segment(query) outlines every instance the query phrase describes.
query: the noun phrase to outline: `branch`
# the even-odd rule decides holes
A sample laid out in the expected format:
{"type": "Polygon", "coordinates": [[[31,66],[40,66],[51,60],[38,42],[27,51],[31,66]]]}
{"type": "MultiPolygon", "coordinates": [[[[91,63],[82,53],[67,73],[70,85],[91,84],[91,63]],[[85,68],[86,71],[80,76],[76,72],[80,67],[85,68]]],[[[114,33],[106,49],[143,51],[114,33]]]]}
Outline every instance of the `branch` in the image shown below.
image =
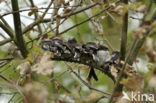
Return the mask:
{"type": "MultiPolygon", "coordinates": [[[[40,18],[39,18],[34,22],[29,25],[25,28],[24,27],[23,34],[24,34],[30,30],[35,26],[42,22],[43,20],[43,19],[50,8],[53,2],[53,0],[51,0],[51,1],[47,8],[40,18]]],[[[51,20],[50,19],[50,21],[51,21],[51,20]]]]}
{"type": "MultiPolygon", "coordinates": [[[[2,16],[1,18],[2,22],[9,28],[12,33],[13,33],[13,31],[9,24],[7,22],[2,16]]],[[[0,16],[1,16],[1,15],[0,14],[0,16]]]]}
{"type": "Polygon", "coordinates": [[[0,46],[1,46],[12,41],[12,39],[11,38],[7,38],[7,39],[0,41],[0,46]]]}
{"type": "MultiPolygon", "coordinates": [[[[118,91],[119,87],[120,85],[121,87],[120,82],[121,80],[124,75],[125,68],[127,63],[131,65],[133,64],[133,62],[137,55],[139,50],[142,46],[145,40],[145,39],[148,35],[150,31],[149,28],[143,36],[144,36],[144,37],[140,39],[141,38],[136,38],[133,43],[126,59],[124,65],[123,65],[120,73],[114,87],[113,92],[110,98],[108,103],[112,103],[115,92],[118,91]]],[[[145,19],[149,12],[151,8],[152,2],[152,0],[151,1],[146,12],[145,12],[144,16],[142,20],[142,24],[141,22],[140,27],[143,26],[143,25],[145,21],[145,19]]]]}
{"type": "MultiPolygon", "coordinates": [[[[59,35],[60,35],[78,26],[86,22],[87,22],[93,18],[100,15],[101,14],[105,11],[111,8],[113,6],[109,6],[99,12],[95,14],[87,19],[77,24],[76,24],[73,26],[59,33],[59,35]]],[[[115,4],[119,3],[121,1],[116,1],[115,4]]]]}
{"type": "MultiPolygon", "coordinates": [[[[42,34],[42,30],[40,24],[37,24],[38,29],[40,34],[42,34]]],[[[34,14],[35,20],[38,19],[37,11],[35,10],[34,9],[34,14]]],[[[35,5],[33,1],[34,0],[29,0],[31,4],[31,7],[35,7],[35,5]]]]}
{"type": "MultiPolygon", "coordinates": [[[[122,31],[121,43],[120,52],[120,60],[123,60],[124,62],[126,55],[126,51],[127,43],[127,39],[128,25],[128,9],[123,18],[122,31]]],[[[116,90],[119,92],[122,92],[123,86],[122,84],[119,84],[116,90]]],[[[128,0],[124,0],[122,1],[126,4],[128,4],[128,0]]]]}
{"type": "MultiPolygon", "coordinates": [[[[36,26],[38,23],[46,23],[46,22],[50,22],[51,21],[51,19],[43,19],[43,20],[37,19],[36,21],[27,26],[26,28],[23,29],[23,34],[24,34],[33,28],[33,27],[36,26]]],[[[61,19],[66,18],[66,17],[69,17],[73,15],[80,13],[86,10],[91,8],[99,4],[93,4],[79,10],[76,11],[70,14],[67,14],[67,15],[61,16],[61,19]]],[[[2,45],[9,42],[9,41],[12,41],[10,38],[9,39],[5,40],[5,42],[4,41],[2,41],[4,43],[0,44],[0,45],[2,45]],[[6,42],[7,40],[8,42],[6,42]]],[[[114,3],[119,3],[120,2],[120,0],[114,3]]],[[[87,20],[83,22],[84,24],[85,22],[89,21],[87,20]]],[[[77,26],[81,24],[77,24],[77,26]]],[[[52,19],[55,20],[56,18],[52,19]]],[[[76,27],[76,25],[75,26],[76,27]]],[[[100,14],[99,15],[100,15],[100,14]]],[[[90,19],[89,19],[90,20],[90,19]]],[[[81,23],[82,24],[82,23],[81,23]]],[[[74,27],[73,27],[74,28],[74,27]]],[[[72,29],[72,28],[71,28],[72,29]]],[[[70,30],[70,29],[69,29],[70,30]]],[[[62,34],[62,33],[61,33],[62,34]]]]}
{"type": "MultiPolygon", "coordinates": [[[[83,21],[79,23],[74,25],[71,27],[70,27],[67,29],[59,33],[58,35],[60,35],[67,32],[68,31],[82,24],[87,22],[93,18],[99,15],[105,11],[111,8],[111,6],[108,7],[102,10],[98,13],[83,21]]],[[[35,41],[33,40],[38,40],[38,39],[46,34],[49,34],[47,33],[51,32],[51,30],[49,31],[48,31],[36,38],[28,42],[29,43],[35,41]]],[[[53,29],[52,30],[55,30],[57,26],[53,29]]],[[[115,3],[119,3],[119,1],[118,1],[115,3]]],[[[64,22],[60,23],[60,26],[62,23],[64,22]]],[[[67,18],[66,16],[65,20],[67,18]]],[[[73,14],[73,13],[72,12],[72,14],[73,14]]]]}
{"type": "MultiPolygon", "coordinates": [[[[150,29],[149,28],[145,30],[147,31],[142,35],[145,37],[141,38],[136,38],[133,43],[134,46],[134,43],[137,43],[135,47],[133,47],[133,52],[132,53],[133,55],[129,58],[128,63],[128,64],[132,65],[134,60],[135,60],[136,57],[139,51],[139,50],[142,46],[144,42],[146,37],[149,35],[150,29]]],[[[151,9],[152,5],[152,0],[150,0],[150,3],[145,13],[141,22],[140,26],[141,28],[144,24],[146,18],[151,9]]],[[[153,22],[154,21],[153,17],[154,19],[155,15],[152,15],[150,22],[153,22]]]]}
{"type": "Polygon", "coordinates": [[[14,37],[14,35],[11,29],[5,24],[5,26],[0,20],[0,26],[10,37],[11,38],[13,39],[14,37]]]}
{"type": "MultiPolygon", "coordinates": [[[[90,89],[104,94],[109,95],[111,95],[109,93],[105,92],[102,91],[95,88],[94,88],[87,83],[86,81],[85,83],[85,79],[84,81],[79,74],[72,70],[74,69],[70,66],[71,68],[70,70],[80,81],[81,79],[82,83],[90,89]]],[[[67,65],[69,66],[68,63],[67,65]]],[[[106,96],[105,95],[105,97],[106,97],[106,96]]]]}
{"type": "MultiPolygon", "coordinates": [[[[124,62],[126,54],[127,41],[127,37],[128,25],[128,9],[127,12],[123,18],[122,32],[121,42],[120,53],[120,60],[123,60],[124,62]]],[[[126,4],[128,4],[128,0],[126,0],[122,1],[126,4]]]]}
{"type": "MultiPolygon", "coordinates": [[[[71,62],[87,65],[90,67],[92,67],[99,70],[104,73],[115,82],[116,78],[116,76],[112,73],[111,68],[113,66],[115,66],[116,70],[119,71],[121,70],[118,68],[116,68],[117,63],[116,63],[119,59],[119,52],[113,52],[113,54],[112,55],[108,54],[109,57],[110,55],[110,60],[105,62],[101,65],[98,64],[96,60],[93,59],[93,55],[91,53],[87,53],[88,49],[86,48],[87,44],[78,44],[77,42],[78,48],[77,46],[72,44],[72,43],[62,41],[61,39],[56,39],[51,38],[51,40],[44,40],[40,43],[43,50],[49,51],[54,53],[54,56],[50,59],[57,61],[62,61],[71,62]],[[75,55],[79,55],[76,60],[75,55]]],[[[117,71],[116,73],[118,73],[117,71]]],[[[98,47],[99,49],[99,46],[98,47]]]]}
{"type": "MultiPolygon", "coordinates": [[[[50,19],[44,19],[42,20],[38,19],[34,22],[29,25],[25,28],[24,27],[23,34],[29,31],[30,30],[39,23],[44,22],[50,22],[51,21],[51,17],[50,19]]],[[[73,15],[77,14],[88,9],[93,7],[97,5],[98,4],[91,4],[93,5],[89,5],[89,6],[79,10],[70,14],[69,14],[62,16],[61,15],[61,19],[64,18],[69,17],[73,15]]],[[[56,20],[56,17],[54,17],[53,20],[56,20]]]]}
{"type": "MultiPolygon", "coordinates": [[[[19,12],[23,12],[33,10],[35,10],[39,12],[43,12],[38,10],[46,9],[48,8],[42,7],[41,8],[37,8],[25,9],[20,10],[16,11],[14,11],[2,14],[1,16],[0,14],[0,19],[3,17],[8,15],[11,14],[19,12]]],[[[57,9],[61,8],[74,7],[82,6],[80,5],[70,6],[68,6],[70,5],[66,6],[62,7],[63,6],[59,7],[61,6],[57,7],[51,7],[48,9],[57,9]]]]}
{"type": "MultiPolygon", "coordinates": [[[[13,15],[14,23],[16,38],[16,40],[15,40],[19,49],[20,50],[23,57],[25,58],[27,56],[28,52],[26,49],[26,47],[23,39],[22,32],[21,24],[20,15],[18,11],[17,13],[14,13],[13,15]]],[[[16,0],[11,0],[12,4],[12,8],[14,12],[15,11],[19,10],[18,3],[18,1],[16,0]]]]}

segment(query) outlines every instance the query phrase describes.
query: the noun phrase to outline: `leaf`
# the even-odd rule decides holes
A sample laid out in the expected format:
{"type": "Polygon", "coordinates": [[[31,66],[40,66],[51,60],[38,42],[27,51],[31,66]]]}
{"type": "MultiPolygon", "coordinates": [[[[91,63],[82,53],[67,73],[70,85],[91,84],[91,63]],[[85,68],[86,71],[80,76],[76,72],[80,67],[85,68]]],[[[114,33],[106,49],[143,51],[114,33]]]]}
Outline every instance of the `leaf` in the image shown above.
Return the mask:
{"type": "Polygon", "coordinates": [[[30,62],[26,62],[22,63],[17,66],[17,70],[20,70],[20,75],[22,76],[30,72],[31,65],[30,62]]]}
{"type": "Polygon", "coordinates": [[[144,13],[146,10],[146,5],[142,5],[135,10],[138,12],[144,13]]]}
{"type": "Polygon", "coordinates": [[[127,78],[123,78],[120,83],[122,84],[128,89],[140,91],[142,91],[142,90],[144,87],[144,81],[142,77],[140,75],[136,74],[137,75],[130,76],[127,78]]]}
{"type": "Polygon", "coordinates": [[[25,36],[30,40],[32,40],[31,35],[30,37],[30,32],[26,32],[28,33],[25,33],[25,36]]]}
{"type": "Polygon", "coordinates": [[[139,39],[143,38],[143,33],[147,32],[146,31],[145,27],[140,27],[136,29],[133,31],[134,35],[133,33],[134,38],[141,38],[139,39]]]}
{"type": "Polygon", "coordinates": [[[32,16],[35,12],[38,16],[38,12],[37,14],[36,11],[38,8],[39,7],[35,6],[30,8],[31,10],[32,11],[28,12],[28,16],[32,16]]]}
{"type": "Polygon", "coordinates": [[[28,16],[32,16],[34,12],[30,11],[29,13],[28,11],[28,16]]]}
{"type": "Polygon", "coordinates": [[[145,51],[149,58],[151,62],[155,62],[156,60],[155,61],[156,51],[154,51],[153,44],[153,39],[149,37],[146,37],[145,51]]]}
{"type": "Polygon", "coordinates": [[[73,12],[72,11],[72,10],[67,8],[63,10],[65,15],[66,14],[73,12]]]}
{"type": "Polygon", "coordinates": [[[77,67],[80,69],[82,69],[89,70],[90,68],[90,67],[85,65],[81,65],[77,67]]]}
{"type": "Polygon", "coordinates": [[[112,65],[110,69],[112,76],[113,74],[113,78],[114,76],[116,80],[117,79],[118,73],[117,69],[113,66],[112,65]]]}
{"type": "Polygon", "coordinates": [[[33,60],[32,53],[29,53],[27,56],[26,61],[28,61],[32,63],[33,63],[33,60]]]}
{"type": "Polygon", "coordinates": [[[151,87],[156,89],[156,75],[154,75],[150,77],[148,81],[148,85],[151,87]]]}
{"type": "Polygon", "coordinates": [[[31,70],[32,68],[32,72],[33,71],[40,74],[47,75],[47,76],[51,75],[51,74],[53,70],[52,70],[55,65],[55,63],[53,61],[49,60],[49,59],[54,55],[50,53],[52,52],[45,52],[43,56],[40,58],[39,62],[32,66],[31,70]]]}
{"type": "Polygon", "coordinates": [[[48,89],[41,84],[37,83],[28,83],[24,85],[23,90],[24,95],[26,99],[25,103],[48,103],[48,98],[49,96],[48,89]]]}
{"type": "MultiPolygon", "coordinates": [[[[124,14],[124,6],[120,5],[118,5],[118,6],[112,9],[110,9],[111,12],[116,13],[121,16],[124,14]]],[[[126,9],[126,11],[127,11],[127,10],[126,9]]]]}

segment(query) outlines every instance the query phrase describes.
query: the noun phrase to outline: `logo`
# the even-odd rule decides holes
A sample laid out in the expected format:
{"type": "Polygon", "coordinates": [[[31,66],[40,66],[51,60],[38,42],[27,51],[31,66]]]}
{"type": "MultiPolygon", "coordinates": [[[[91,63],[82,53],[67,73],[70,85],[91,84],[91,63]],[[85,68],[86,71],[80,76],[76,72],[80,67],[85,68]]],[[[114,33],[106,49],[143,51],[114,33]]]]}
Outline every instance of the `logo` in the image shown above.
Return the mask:
{"type": "Polygon", "coordinates": [[[139,92],[134,92],[132,90],[130,95],[131,97],[130,99],[127,94],[124,92],[124,97],[129,100],[132,101],[143,101],[141,102],[146,101],[147,101],[151,102],[155,100],[154,94],[146,93],[141,93],[138,91],[139,92]]]}

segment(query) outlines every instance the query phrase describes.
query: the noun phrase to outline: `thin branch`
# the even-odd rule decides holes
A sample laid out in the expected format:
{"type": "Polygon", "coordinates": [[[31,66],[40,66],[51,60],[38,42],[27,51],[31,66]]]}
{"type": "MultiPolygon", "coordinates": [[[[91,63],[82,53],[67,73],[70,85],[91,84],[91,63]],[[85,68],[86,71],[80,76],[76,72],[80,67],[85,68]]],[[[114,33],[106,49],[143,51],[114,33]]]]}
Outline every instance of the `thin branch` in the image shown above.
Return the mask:
{"type": "MultiPolygon", "coordinates": [[[[77,24],[76,24],[69,28],[59,33],[58,35],[60,35],[67,32],[68,31],[82,24],[87,22],[93,18],[100,15],[101,14],[105,11],[111,8],[113,6],[108,6],[108,7],[95,14],[87,19],[77,24]]],[[[114,3],[119,3],[121,1],[117,1],[114,3]]]]}
{"type": "MultiPolygon", "coordinates": [[[[30,30],[39,23],[44,22],[42,23],[51,22],[51,18],[49,19],[44,19],[42,20],[38,19],[32,23],[27,26],[27,27],[23,29],[23,34],[24,34],[30,30]]],[[[61,19],[72,16],[73,15],[80,13],[95,6],[98,4],[93,4],[91,5],[90,5],[86,7],[76,11],[70,14],[69,14],[62,16],[61,15],[61,19]]],[[[5,44],[13,40],[10,38],[9,38],[5,40],[0,42],[0,46],[5,44]]],[[[54,20],[57,18],[52,19],[54,20]]]]}
{"type": "MultiPolygon", "coordinates": [[[[29,25],[25,28],[24,27],[23,34],[30,30],[39,23],[44,22],[50,22],[51,21],[51,17],[50,19],[44,19],[42,20],[38,19],[34,22],[29,25]]],[[[97,5],[98,4],[91,4],[93,5],[89,5],[89,6],[79,10],[70,14],[69,14],[62,16],[61,15],[61,19],[64,18],[69,17],[73,15],[77,14],[84,11],[97,5]]],[[[54,17],[53,20],[56,20],[56,17],[54,17]]]]}
{"type": "Polygon", "coordinates": [[[0,26],[10,37],[11,38],[13,39],[14,37],[14,35],[11,29],[5,24],[5,26],[0,20],[0,26]]]}
{"type": "MultiPolygon", "coordinates": [[[[95,19],[92,20],[91,18],[91,22],[96,29],[97,27],[97,30],[95,30],[101,37],[102,35],[103,42],[104,40],[113,52],[113,47],[112,46],[106,37],[105,38],[103,32],[98,29],[100,28],[95,26],[97,25],[93,22],[97,22],[96,21],[95,19]]],[[[85,13],[89,18],[89,16],[85,11],[85,13]]],[[[106,12],[107,12],[107,11],[106,10],[106,12]]]]}
{"type": "MultiPolygon", "coordinates": [[[[128,64],[132,65],[134,60],[135,60],[136,57],[139,51],[139,50],[142,46],[144,42],[147,35],[149,34],[150,30],[148,29],[147,29],[145,34],[144,32],[144,37],[140,39],[141,38],[136,38],[133,43],[137,42],[137,45],[134,47],[132,48],[134,49],[132,54],[134,54],[129,58],[128,63],[128,64]]],[[[143,18],[140,24],[140,26],[141,28],[144,24],[146,18],[151,9],[152,5],[151,7],[152,3],[153,0],[150,0],[150,3],[148,7],[146,12],[145,13],[143,18]]],[[[155,20],[152,19],[153,17],[151,19],[150,21],[152,22],[155,20]]],[[[152,15],[154,16],[156,15],[152,15]]]]}
{"type": "MultiPolygon", "coordinates": [[[[0,14],[0,19],[5,16],[19,12],[23,12],[28,11],[35,10],[39,12],[43,12],[38,10],[46,9],[48,8],[40,7],[42,8],[38,8],[24,9],[16,11],[14,11],[2,14],[1,16],[0,14]]],[[[61,6],[57,7],[51,7],[48,9],[55,9],[62,8],[73,7],[77,7],[82,5],[76,5],[74,6],[69,6],[59,7],[61,6]]]]}
{"type": "MultiPolygon", "coordinates": [[[[17,13],[15,13],[13,14],[14,22],[15,31],[16,37],[16,42],[18,47],[21,52],[22,56],[25,58],[27,56],[28,52],[26,49],[26,47],[23,39],[22,32],[21,24],[20,15],[18,11],[17,13]]],[[[19,10],[18,3],[18,1],[16,0],[11,0],[12,4],[12,8],[14,12],[15,11],[19,10]]]]}
{"type": "MultiPolygon", "coordinates": [[[[26,44],[28,44],[34,41],[39,39],[45,35],[51,32],[57,28],[57,26],[55,27],[51,30],[48,31],[46,30],[48,29],[47,27],[45,31],[47,31],[47,32],[44,33],[33,39],[27,42],[26,44]]],[[[63,24],[67,19],[66,17],[59,25],[63,24]]],[[[49,24],[48,27],[50,26],[49,24]]]]}
{"type": "MultiPolygon", "coordinates": [[[[77,34],[79,38],[81,44],[82,42],[83,44],[83,40],[82,40],[79,27],[77,27],[77,34]]],[[[76,25],[78,22],[77,18],[78,20],[77,15],[73,16],[75,17],[75,21],[76,25]]]]}
{"type": "MultiPolygon", "coordinates": [[[[11,30],[13,34],[13,30],[7,22],[2,16],[1,18],[2,22],[6,25],[5,26],[9,28],[10,30],[10,32],[11,30]]],[[[0,16],[1,16],[1,15],[0,14],[0,16]]]]}
{"type": "Polygon", "coordinates": [[[111,96],[108,103],[112,103],[115,92],[117,92],[120,85],[120,82],[124,74],[125,68],[129,59],[133,54],[132,55],[133,51],[133,47],[137,44],[136,43],[135,41],[131,47],[131,50],[129,52],[124,64],[121,69],[121,71],[116,82],[111,96]]]}
{"type": "Polygon", "coordinates": [[[0,46],[1,46],[12,41],[14,39],[8,38],[7,39],[0,41],[0,46]]]}
{"type": "Polygon", "coordinates": [[[8,102],[9,103],[11,103],[13,99],[16,95],[18,93],[14,93],[8,102]]]}
{"type": "Polygon", "coordinates": [[[97,99],[94,103],[99,103],[100,100],[107,97],[103,96],[101,96],[101,97],[97,99]]]}
{"type": "MultiPolygon", "coordinates": [[[[124,65],[123,65],[120,73],[114,87],[113,92],[110,98],[108,103],[112,103],[115,92],[118,91],[119,85],[120,87],[120,82],[122,78],[124,75],[124,71],[127,63],[131,65],[133,64],[133,62],[137,55],[139,50],[142,46],[144,42],[146,37],[149,33],[150,30],[147,30],[146,33],[145,33],[143,38],[142,39],[138,38],[135,39],[133,43],[126,59],[124,65]]],[[[142,20],[142,24],[141,22],[140,27],[143,26],[145,19],[149,12],[151,8],[152,2],[152,0],[151,1],[145,14],[142,20]]]]}
{"type": "MultiPolygon", "coordinates": [[[[126,14],[125,12],[125,14],[123,18],[122,32],[121,42],[120,53],[120,60],[123,60],[124,62],[126,54],[127,41],[127,37],[128,25],[128,9],[126,14]]],[[[126,4],[128,4],[128,0],[126,0],[122,1],[126,4]]]]}
{"type": "Polygon", "coordinates": [[[4,79],[6,81],[11,84],[14,84],[13,81],[12,81],[8,79],[4,76],[1,74],[0,73],[0,78],[4,79]]]}
{"type": "MultiPolygon", "coordinates": [[[[40,24],[37,24],[38,29],[40,34],[42,34],[42,30],[40,24]]],[[[37,11],[35,10],[34,9],[34,14],[35,20],[38,19],[37,11]]],[[[35,5],[33,1],[34,0],[29,0],[31,4],[31,7],[35,7],[35,5]]]]}
{"type": "Polygon", "coordinates": [[[23,34],[27,32],[33,28],[34,26],[43,21],[43,19],[51,6],[53,2],[53,0],[51,0],[51,1],[48,6],[47,8],[40,18],[39,18],[34,22],[29,25],[25,28],[24,27],[23,34]]]}
{"type": "Polygon", "coordinates": [[[85,79],[84,81],[79,74],[75,72],[71,66],[66,63],[65,64],[71,67],[70,71],[80,80],[82,81],[82,83],[90,89],[104,94],[109,95],[111,95],[109,93],[105,92],[102,91],[92,87],[93,86],[90,86],[86,81],[85,83],[85,79]]]}

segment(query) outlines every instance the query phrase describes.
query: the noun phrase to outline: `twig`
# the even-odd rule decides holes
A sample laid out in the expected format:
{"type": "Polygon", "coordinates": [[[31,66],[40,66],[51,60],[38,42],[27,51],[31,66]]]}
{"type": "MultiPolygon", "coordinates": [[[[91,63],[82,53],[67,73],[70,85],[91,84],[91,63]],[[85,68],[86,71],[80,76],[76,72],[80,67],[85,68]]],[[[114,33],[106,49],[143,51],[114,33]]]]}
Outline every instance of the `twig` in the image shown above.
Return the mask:
{"type": "MultiPolygon", "coordinates": [[[[1,18],[10,14],[13,14],[19,12],[23,12],[28,11],[35,10],[39,12],[38,10],[46,9],[48,8],[40,7],[42,8],[38,8],[24,9],[16,11],[14,11],[2,14],[1,16],[0,14],[0,18],[1,18]]],[[[57,7],[51,7],[48,9],[56,9],[60,8],[73,7],[77,7],[82,5],[74,5],[76,6],[71,6],[57,7]]],[[[42,12],[41,10],[40,12],[42,12]]]]}
{"type": "Polygon", "coordinates": [[[0,73],[0,78],[4,79],[6,81],[11,84],[13,84],[13,81],[12,81],[8,79],[4,76],[1,74],[0,73]]]}
{"type": "Polygon", "coordinates": [[[98,103],[101,99],[106,98],[105,96],[101,96],[101,97],[97,99],[94,103],[98,103]]]}
{"type": "MultiPolygon", "coordinates": [[[[23,34],[24,34],[30,30],[39,23],[44,22],[42,23],[51,22],[51,19],[42,19],[44,20],[37,19],[37,20],[29,25],[25,28],[24,27],[23,34]]],[[[64,18],[69,17],[76,14],[80,13],[84,11],[97,5],[98,4],[93,4],[91,5],[90,5],[77,11],[73,12],[73,13],[62,16],[61,15],[61,19],[64,18]]],[[[9,38],[0,42],[0,46],[5,44],[13,40],[14,39],[9,38]]],[[[54,20],[57,18],[52,19],[54,20]]]]}
{"type": "MultiPolygon", "coordinates": [[[[77,27],[77,33],[81,44],[82,43],[83,43],[81,36],[79,27],[77,27]]],[[[73,16],[75,17],[75,21],[76,25],[78,22],[77,18],[78,20],[77,15],[73,16]]]]}
{"type": "MultiPolygon", "coordinates": [[[[143,44],[147,35],[149,34],[149,30],[148,29],[146,33],[145,33],[143,38],[142,39],[136,38],[133,43],[131,47],[130,52],[129,52],[124,64],[119,75],[115,85],[114,88],[113,92],[110,98],[108,103],[112,103],[115,92],[116,92],[120,85],[119,86],[120,81],[122,78],[123,77],[125,68],[127,63],[131,65],[133,64],[133,62],[137,55],[139,50],[143,44]]],[[[145,14],[142,20],[142,24],[141,22],[140,26],[143,26],[145,19],[148,13],[147,12],[149,12],[151,7],[152,0],[151,1],[149,5],[146,13],[145,14]]]]}
{"type": "Polygon", "coordinates": [[[53,0],[51,0],[51,1],[48,6],[44,13],[43,12],[42,16],[32,23],[25,28],[24,27],[23,34],[27,32],[33,28],[34,26],[43,21],[43,19],[51,6],[53,2],[53,0]]]}
{"type": "Polygon", "coordinates": [[[8,28],[5,23],[4,25],[0,20],[0,26],[10,37],[11,38],[13,39],[14,37],[14,35],[12,31],[9,27],[8,28]]]}
{"type": "MultiPolygon", "coordinates": [[[[13,34],[13,31],[9,24],[7,22],[2,16],[1,19],[5,26],[9,28],[10,32],[11,30],[13,34]]],[[[1,16],[1,15],[0,14],[0,16],[1,16]]]]}
{"type": "Polygon", "coordinates": [[[9,61],[15,58],[0,58],[0,61],[5,61],[3,60],[9,61]]]}
{"type": "Polygon", "coordinates": [[[67,65],[71,67],[71,69],[69,69],[78,79],[82,81],[82,83],[90,89],[104,94],[109,95],[111,95],[109,93],[105,92],[102,91],[92,87],[93,86],[90,86],[86,81],[85,83],[85,79],[84,81],[79,74],[75,72],[71,66],[69,65],[67,64],[69,63],[64,63],[67,65]]]}
{"type": "MultiPolygon", "coordinates": [[[[34,41],[39,39],[45,35],[46,35],[57,28],[57,26],[51,30],[48,31],[44,33],[33,39],[27,42],[26,44],[28,44],[34,41]]],[[[63,24],[67,19],[66,17],[59,25],[63,24]]],[[[47,27],[46,31],[48,29],[47,27]]],[[[50,25],[49,24],[49,26],[50,26],[50,25]]]]}
{"type": "MultiPolygon", "coordinates": [[[[137,42],[136,46],[132,49],[134,49],[132,54],[134,54],[129,58],[128,63],[128,64],[132,65],[134,60],[135,60],[136,57],[139,51],[139,50],[142,46],[144,42],[147,35],[149,34],[150,30],[148,29],[147,29],[145,34],[144,32],[144,37],[140,39],[141,38],[136,38],[133,43],[137,42]]],[[[145,13],[143,18],[140,24],[140,26],[141,28],[144,24],[146,18],[151,9],[152,5],[151,7],[152,3],[152,0],[150,0],[150,3],[148,7],[146,12],[145,13]]],[[[151,18],[151,22],[155,21],[152,19],[153,17],[151,18]]],[[[153,16],[154,16],[154,15],[153,14],[153,16]]]]}
{"type": "Polygon", "coordinates": [[[12,41],[14,39],[8,38],[7,39],[0,41],[0,46],[1,46],[12,41]]]}
{"type": "MultiPolygon", "coordinates": [[[[37,24],[38,29],[40,34],[42,34],[42,30],[40,24],[37,24]]],[[[34,10],[34,14],[35,20],[38,19],[37,12],[38,11],[34,10]]],[[[31,4],[32,7],[35,7],[35,5],[33,1],[34,0],[29,0],[31,4]]]]}
{"type": "Polygon", "coordinates": [[[12,103],[11,102],[16,95],[18,93],[13,94],[13,95],[8,102],[8,103],[12,103]]]}
{"type": "Polygon", "coordinates": [[[8,95],[17,94],[19,92],[13,92],[11,93],[7,92],[9,93],[5,92],[0,92],[1,96],[3,94],[8,95]]]}
{"type": "MultiPolygon", "coordinates": [[[[95,23],[93,23],[97,20],[92,20],[91,18],[91,23],[92,23],[94,27],[98,29],[97,32],[98,34],[102,36],[103,42],[104,40],[113,52],[113,48],[111,44],[105,36],[104,38],[104,35],[102,31],[100,31],[98,27],[97,28],[95,23]]],[[[89,17],[89,16],[86,12],[85,14],[89,17]]],[[[107,12],[107,11],[106,10],[106,12],[107,12]]]]}
{"type": "MultiPolygon", "coordinates": [[[[67,32],[68,31],[86,22],[87,22],[93,18],[101,14],[105,11],[111,8],[111,6],[108,6],[108,7],[102,10],[94,15],[83,21],[77,24],[76,24],[69,28],[59,33],[59,35],[60,35],[67,32]]],[[[114,2],[116,3],[120,2],[118,1],[114,2]]]]}

